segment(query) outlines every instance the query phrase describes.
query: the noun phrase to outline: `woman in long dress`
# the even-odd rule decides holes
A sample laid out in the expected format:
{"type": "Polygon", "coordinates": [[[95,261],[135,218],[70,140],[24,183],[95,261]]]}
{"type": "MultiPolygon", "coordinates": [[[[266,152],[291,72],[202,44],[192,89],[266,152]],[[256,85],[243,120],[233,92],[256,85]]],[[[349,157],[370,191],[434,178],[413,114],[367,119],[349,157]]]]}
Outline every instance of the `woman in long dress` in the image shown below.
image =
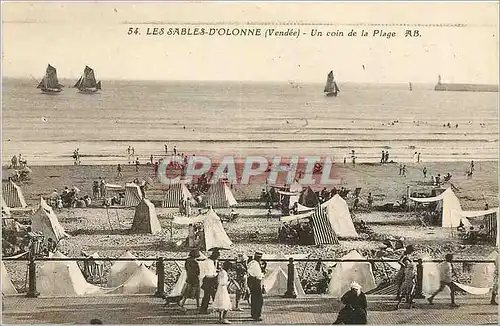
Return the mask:
{"type": "Polygon", "coordinates": [[[228,290],[228,286],[229,280],[227,272],[231,269],[231,261],[225,261],[222,269],[218,274],[218,284],[213,304],[213,308],[219,311],[219,322],[226,324],[230,324],[230,322],[227,318],[227,313],[232,307],[230,296],[228,290]]]}
{"type": "Polygon", "coordinates": [[[413,303],[413,299],[416,285],[416,267],[415,263],[411,261],[408,257],[405,257],[403,261],[404,267],[403,283],[401,289],[401,295],[396,306],[398,310],[401,303],[404,297],[409,309],[413,303]]]}

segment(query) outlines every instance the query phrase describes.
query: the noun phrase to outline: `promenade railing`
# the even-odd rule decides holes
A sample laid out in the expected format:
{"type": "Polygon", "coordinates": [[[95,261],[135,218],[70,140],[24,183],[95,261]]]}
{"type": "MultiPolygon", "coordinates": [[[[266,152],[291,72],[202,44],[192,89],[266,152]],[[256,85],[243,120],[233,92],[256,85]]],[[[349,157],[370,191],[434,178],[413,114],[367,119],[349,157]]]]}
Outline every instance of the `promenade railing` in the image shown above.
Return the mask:
{"type": "MultiPolygon", "coordinates": [[[[166,281],[165,263],[172,262],[184,262],[185,258],[154,257],[142,258],[118,258],[98,257],[94,258],[84,257],[53,257],[35,258],[23,256],[19,258],[1,258],[5,262],[27,262],[28,266],[27,275],[27,289],[26,296],[34,298],[39,296],[36,285],[37,278],[36,276],[38,263],[59,261],[91,262],[105,262],[110,263],[119,261],[142,262],[142,263],[154,261],[157,278],[157,288],[154,295],[157,297],[165,297],[166,293],[165,289],[166,281]]],[[[326,263],[370,263],[373,267],[375,263],[398,263],[397,259],[331,259],[309,258],[298,259],[291,258],[287,259],[265,259],[264,261],[268,263],[287,263],[287,291],[282,295],[286,298],[296,298],[295,282],[297,263],[311,263],[316,265],[326,263]]],[[[444,260],[434,259],[427,260],[423,259],[418,259],[416,273],[416,298],[424,298],[422,291],[423,287],[424,263],[440,263],[444,260]]],[[[495,260],[465,259],[453,260],[452,264],[462,264],[462,270],[465,271],[469,269],[472,264],[495,264],[495,260]]],[[[220,259],[219,261],[230,261],[235,262],[235,259],[220,259]]],[[[176,280],[180,277],[177,274],[176,280]]]]}

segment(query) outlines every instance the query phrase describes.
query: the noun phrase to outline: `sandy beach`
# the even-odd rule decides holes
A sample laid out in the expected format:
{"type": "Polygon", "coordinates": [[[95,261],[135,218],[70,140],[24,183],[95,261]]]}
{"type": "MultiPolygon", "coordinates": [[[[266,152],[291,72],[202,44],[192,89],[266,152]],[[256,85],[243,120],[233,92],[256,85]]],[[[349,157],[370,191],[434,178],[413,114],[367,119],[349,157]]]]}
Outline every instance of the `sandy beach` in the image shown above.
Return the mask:
{"type": "MultiPolygon", "coordinates": [[[[486,245],[465,246],[455,232],[439,227],[422,227],[415,213],[395,213],[361,210],[355,212],[355,219],[364,219],[373,234],[361,234],[358,240],[341,240],[340,245],[310,246],[292,246],[278,243],[278,232],[280,211],[274,210],[272,220],[266,219],[266,210],[258,202],[258,197],[263,186],[263,180],[256,179],[249,185],[233,185],[233,192],[239,203],[236,209],[240,216],[236,222],[223,224],[227,233],[234,243],[231,249],[222,252],[222,258],[231,258],[242,252],[248,255],[257,249],[268,253],[307,254],[312,258],[338,258],[355,248],[366,257],[374,257],[382,245],[381,240],[396,234],[415,246],[417,255],[428,255],[439,260],[446,252],[455,252],[457,258],[485,258],[495,247],[486,245]]],[[[61,224],[72,237],[60,241],[59,249],[68,256],[79,257],[82,250],[88,253],[98,252],[101,257],[118,257],[128,250],[138,257],[186,257],[186,250],[178,245],[187,237],[187,227],[171,225],[172,216],[178,209],[156,208],[163,231],[154,235],[130,234],[129,230],[134,216],[134,209],[107,209],[102,208],[64,209],[56,211],[61,224]]],[[[154,172],[150,166],[141,166],[138,173],[133,166],[125,166],[123,179],[116,179],[116,166],[111,165],[85,166],[34,166],[31,180],[19,184],[30,207],[36,208],[40,197],[49,195],[55,188],[60,191],[65,187],[77,186],[85,194],[91,194],[91,182],[100,177],[113,184],[123,184],[136,178],[143,179],[149,176],[154,178],[154,172]]],[[[341,185],[351,190],[361,186],[361,203],[365,205],[368,192],[373,194],[375,200],[374,205],[381,205],[399,200],[405,195],[407,184],[415,191],[429,192],[432,187],[422,185],[423,178],[421,170],[424,164],[409,164],[407,177],[399,176],[399,164],[378,164],[334,165],[335,175],[343,180],[341,185]]],[[[468,164],[462,163],[433,163],[425,164],[430,174],[453,174],[452,182],[463,208],[467,210],[482,210],[487,201],[491,208],[496,206],[498,187],[498,170],[496,162],[481,162],[476,164],[476,171],[472,179],[467,179],[464,174],[468,164]]],[[[21,262],[7,262],[6,266],[16,286],[22,291],[27,264],[21,262]]],[[[320,276],[314,269],[313,263],[300,263],[298,267],[302,278],[316,279],[320,276]]],[[[167,263],[167,285],[172,287],[180,272],[175,263],[167,263]]],[[[149,198],[162,199],[162,184],[157,183],[146,193],[149,198]]],[[[380,266],[374,272],[379,283],[383,280],[385,272],[380,266]]],[[[229,209],[216,209],[219,215],[227,214],[229,209]]],[[[463,273],[460,277],[465,283],[470,275],[463,273]]],[[[111,263],[106,262],[104,271],[109,272],[111,263]]],[[[323,185],[313,185],[314,190],[321,190],[323,185]]],[[[3,168],[4,179],[8,174],[9,169],[3,168]]],[[[352,205],[352,198],[347,202],[352,205]]]]}

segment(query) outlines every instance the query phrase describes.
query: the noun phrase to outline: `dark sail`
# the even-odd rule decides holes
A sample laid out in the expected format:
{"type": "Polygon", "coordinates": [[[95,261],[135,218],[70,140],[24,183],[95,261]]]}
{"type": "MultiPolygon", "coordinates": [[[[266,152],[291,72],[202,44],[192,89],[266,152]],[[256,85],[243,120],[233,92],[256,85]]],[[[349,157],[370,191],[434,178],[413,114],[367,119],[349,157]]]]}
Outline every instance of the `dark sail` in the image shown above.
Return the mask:
{"type": "Polygon", "coordinates": [[[327,96],[336,96],[337,94],[340,90],[337,84],[334,79],[333,71],[330,71],[327,77],[327,80],[324,89],[324,94],[325,92],[327,96]]]}
{"type": "Polygon", "coordinates": [[[37,87],[38,88],[42,89],[42,91],[61,91],[62,87],[58,80],[56,68],[50,65],[50,63],[47,67],[45,75],[37,87]]]}
{"type": "Polygon", "coordinates": [[[83,74],[75,85],[74,87],[79,89],[80,91],[85,92],[93,92],[101,89],[101,82],[97,82],[95,76],[93,69],[87,66],[86,66],[83,74]]]}

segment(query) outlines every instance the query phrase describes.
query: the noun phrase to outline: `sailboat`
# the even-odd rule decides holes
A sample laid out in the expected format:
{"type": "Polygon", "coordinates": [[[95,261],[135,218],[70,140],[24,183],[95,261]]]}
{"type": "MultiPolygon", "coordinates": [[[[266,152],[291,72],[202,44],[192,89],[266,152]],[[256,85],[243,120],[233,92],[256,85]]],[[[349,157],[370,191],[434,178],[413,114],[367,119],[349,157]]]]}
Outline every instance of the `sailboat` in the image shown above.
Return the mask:
{"type": "Polygon", "coordinates": [[[333,72],[334,71],[330,71],[327,77],[326,85],[325,86],[324,91],[325,95],[329,97],[334,96],[335,98],[340,90],[338,87],[338,86],[334,79],[333,72]]]}
{"type": "Polygon", "coordinates": [[[57,94],[61,92],[62,90],[63,85],[60,84],[57,77],[57,73],[56,68],[48,64],[45,75],[36,88],[41,89],[42,93],[49,94],[57,94]]]}
{"type": "Polygon", "coordinates": [[[78,88],[79,92],[82,93],[87,94],[91,94],[95,93],[100,90],[101,90],[101,81],[97,82],[96,81],[95,75],[93,69],[87,66],[86,66],[84,70],[84,73],[77,82],[74,86],[74,88],[78,88]]]}

